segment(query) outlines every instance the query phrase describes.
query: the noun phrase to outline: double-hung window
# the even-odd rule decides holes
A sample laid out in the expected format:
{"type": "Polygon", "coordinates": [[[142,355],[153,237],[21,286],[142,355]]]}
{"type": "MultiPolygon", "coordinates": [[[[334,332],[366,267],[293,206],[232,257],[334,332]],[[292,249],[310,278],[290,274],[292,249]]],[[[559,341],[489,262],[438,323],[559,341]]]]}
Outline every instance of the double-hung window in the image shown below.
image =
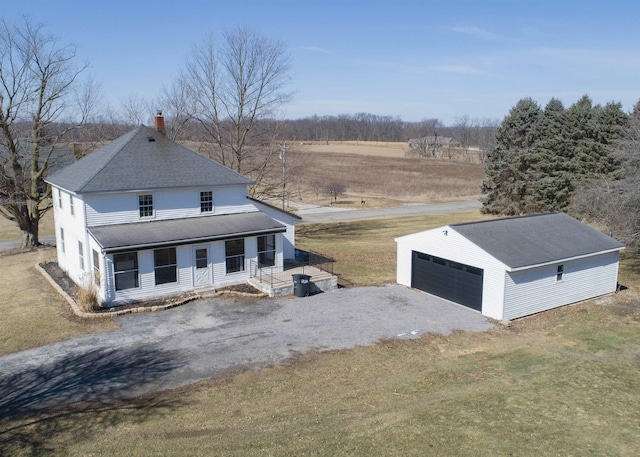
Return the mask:
{"type": "Polygon", "coordinates": [[[64,253],[65,253],[65,237],[64,230],[61,226],[60,231],[60,242],[61,252],[64,253]]]}
{"type": "Polygon", "coordinates": [[[270,267],[275,265],[275,256],[276,252],[275,245],[275,235],[271,234],[273,235],[260,236],[257,238],[258,244],[258,262],[260,268],[266,267],[270,267]]]}
{"type": "Polygon", "coordinates": [[[93,249],[92,254],[93,272],[94,282],[96,285],[100,285],[100,257],[97,251],[93,249]]]}
{"type": "Polygon", "coordinates": [[[563,280],[564,272],[564,264],[563,266],[562,264],[557,266],[556,279],[557,283],[558,282],[563,280]]]}
{"type": "Polygon", "coordinates": [[[166,248],[154,250],[155,285],[158,285],[168,283],[177,282],[177,273],[176,250],[175,248],[166,248]]]}
{"type": "Polygon", "coordinates": [[[81,270],[82,271],[86,270],[85,269],[84,250],[82,241],[78,241],[78,248],[79,262],[79,266],[81,270]]]}
{"type": "Polygon", "coordinates": [[[200,194],[200,207],[201,213],[210,212],[214,211],[213,210],[213,200],[212,191],[201,191],[200,194]]]}
{"type": "Polygon", "coordinates": [[[128,252],[130,253],[114,254],[113,258],[115,287],[116,291],[134,288],[139,288],[138,259],[137,252],[128,252]]]}
{"type": "Polygon", "coordinates": [[[146,218],[153,217],[154,215],[153,198],[153,194],[145,194],[143,195],[139,195],[139,216],[142,218],[146,218]]]}
{"type": "Polygon", "coordinates": [[[63,203],[62,192],[59,188],[58,191],[58,206],[61,210],[63,207],[63,203]]]}
{"type": "Polygon", "coordinates": [[[245,252],[244,239],[237,239],[233,240],[229,240],[225,242],[226,270],[226,274],[240,272],[245,270],[245,252]]]}
{"type": "Polygon", "coordinates": [[[69,204],[70,208],[70,212],[71,216],[74,216],[74,200],[72,195],[69,195],[69,199],[70,203],[69,204]]]}

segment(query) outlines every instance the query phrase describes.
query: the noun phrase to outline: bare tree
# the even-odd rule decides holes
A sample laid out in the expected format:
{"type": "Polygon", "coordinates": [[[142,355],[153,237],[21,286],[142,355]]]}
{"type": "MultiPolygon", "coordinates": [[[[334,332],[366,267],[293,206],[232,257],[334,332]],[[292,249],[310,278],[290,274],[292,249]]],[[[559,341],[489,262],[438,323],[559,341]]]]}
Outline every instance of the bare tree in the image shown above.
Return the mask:
{"type": "MultiPolygon", "coordinates": [[[[16,223],[22,233],[22,247],[39,245],[38,232],[40,218],[51,208],[50,189],[43,180],[55,159],[55,146],[63,135],[83,123],[52,125],[67,113],[73,100],[72,86],[86,66],[79,69],[74,66],[75,48],[71,46],[61,46],[54,37],[44,32],[43,26],[35,24],[25,17],[19,24],[9,24],[3,19],[0,23],[0,215],[16,223]]],[[[90,112],[86,106],[81,112],[90,112]]]]}
{"type": "Polygon", "coordinates": [[[290,100],[292,95],[287,89],[290,79],[290,61],[282,44],[247,28],[238,28],[224,33],[222,43],[218,46],[211,35],[194,48],[179,84],[188,86],[190,117],[198,121],[206,133],[205,143],[212,148],[206,152],[221,163],[253,178],[259,188],[259,179],[264,175],[269,163],[277,161],[279,149],[273,146],[279,133],[273,129],[280,123],[270,121],[278,118],[280,109],[290,100]]]}
{"type": "Polygon", "coordinates": [[[121,102],[121,108],[120,106],[122,120],[126,123],[133,126],[138,126],[146,123],[149,121],[151,114],[155,112],[152,101],[145,97],[138,94],[133,93],[121,102]]]}

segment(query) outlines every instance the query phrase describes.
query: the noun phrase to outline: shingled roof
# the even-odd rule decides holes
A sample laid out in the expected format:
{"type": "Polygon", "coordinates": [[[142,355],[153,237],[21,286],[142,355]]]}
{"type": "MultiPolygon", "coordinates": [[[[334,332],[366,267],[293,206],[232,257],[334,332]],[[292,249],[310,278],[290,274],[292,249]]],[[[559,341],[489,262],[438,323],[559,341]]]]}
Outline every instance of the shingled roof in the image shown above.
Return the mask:
{"type": "Polygon", "coordinates": [[[451,225],[451,228],[512,269],[548,263],[585,256],[596,253],[620,250],[624,248],[623,244],[591,227],[561,212],[525,216],[451,225]]]}
{"type": "Polygon", "coordinates": [[[90,193],[194,187],[205,187],[254,184],[252,180],[169,139],[164,135],[149,127],[140,126],[65,168],[49,176],[46,181],[53,185],[75,193],[90,193]]]}

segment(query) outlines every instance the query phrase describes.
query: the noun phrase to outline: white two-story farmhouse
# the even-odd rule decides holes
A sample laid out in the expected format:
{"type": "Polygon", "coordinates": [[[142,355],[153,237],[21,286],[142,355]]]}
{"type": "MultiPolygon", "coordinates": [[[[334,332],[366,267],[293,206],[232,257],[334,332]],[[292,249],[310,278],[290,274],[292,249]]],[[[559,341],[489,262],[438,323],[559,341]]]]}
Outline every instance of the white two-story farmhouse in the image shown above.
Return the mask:
{"type": "Polygon", "coordinates": [[[247,197],[247,186],[253,184],[250,179],[168,139],[163,133],[163,118],[156,116],[155,129],[141,126],[52,175],[46,180],[53,188],[58,263],[77,284],[95,287],[103,304],[108,306],[156,297],[168,296],[201,288],[214,288],[247,282],[251,267],[268,267],[283,268],[284,258],[294,257],[294,216],[247,197]]]}

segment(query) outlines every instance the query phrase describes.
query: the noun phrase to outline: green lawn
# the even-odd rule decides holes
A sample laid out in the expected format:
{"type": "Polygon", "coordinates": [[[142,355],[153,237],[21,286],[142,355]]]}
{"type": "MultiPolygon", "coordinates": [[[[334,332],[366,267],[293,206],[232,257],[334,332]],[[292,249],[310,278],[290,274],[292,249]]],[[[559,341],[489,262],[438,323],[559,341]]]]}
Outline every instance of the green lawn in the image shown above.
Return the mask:
{"type": "MultiPolygon", "coordinates": [[[[20,455],[253,456],[548,456],[636,456],[640,445],[640,314],[637,288],[640,266],[636,258],[623,261],[620,281],[630,288],[614,296],[551,311],[482,333],[456,332],[450,336],[424,335],[419,340],[385,340],[374,346],[302,355],[288,364],[254,372],[249,370],[188,387],[122,404],[84,405],[43,415],[0,419],[0,455],[20,455]]],[[[380,261],[380,281],[386,281],[394,267],[385,264],[396,244],[378,237],[392,237],[456,221],[465,216],[440,215],[436,218],[337,224],[335,232],[330,225],[299,226],[300,245],[333,255],[342,249],[348,254],[339,259],[364,258],[380,261]],[[323,249],[323,238],[334,244],[323,249]]],[[[349,272],[352,283],[375,283],[374,275],[359,276],[344,259],[336,267],[349,272]]]]}

